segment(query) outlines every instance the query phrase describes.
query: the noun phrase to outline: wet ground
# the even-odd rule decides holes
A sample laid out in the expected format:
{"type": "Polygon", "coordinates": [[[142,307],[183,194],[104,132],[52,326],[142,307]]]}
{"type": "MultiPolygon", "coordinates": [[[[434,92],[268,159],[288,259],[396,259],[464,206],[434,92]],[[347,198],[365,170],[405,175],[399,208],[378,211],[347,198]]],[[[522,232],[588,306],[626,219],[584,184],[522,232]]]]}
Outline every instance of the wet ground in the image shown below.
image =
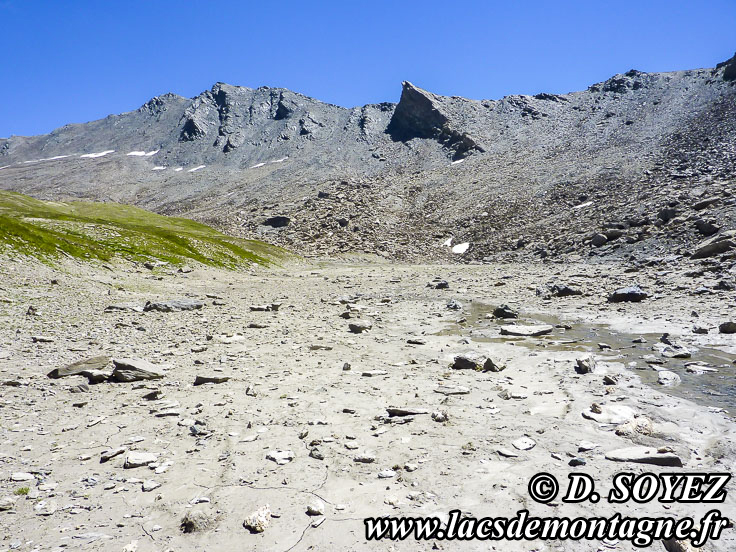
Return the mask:
{"type": "Polygon", "coordinates": [[[496,319],[491,316],[495,306],[473,300],[465,307],[457,322],[449,324],[439,335],[456,335],[483,343],[511,343],[532,349],[539,348],[560,351],[577,351],[595,354],[597,359],[603,362],[618,362],[635,371],[643,382],[675,396],[681,397],[705,406],[725,410],[733,416],[736,411],[736,356],[713,347],[699,347],[687,344],[692,357],[684,359],[663,357],[652,347],[662,339],[662,333],[630,334],[614,331],[607,326],[566,320],[547,314],[522,315],[517,319],[496,319]],[[499,328],[505,324],[548,324],[554,326],[552,333],[544,336],[527,338],[500,335],[499,328]],[[675,386],[663,386],[658,383],[658,373],[661,369],[678,373],[682,382],[675,386]]]}

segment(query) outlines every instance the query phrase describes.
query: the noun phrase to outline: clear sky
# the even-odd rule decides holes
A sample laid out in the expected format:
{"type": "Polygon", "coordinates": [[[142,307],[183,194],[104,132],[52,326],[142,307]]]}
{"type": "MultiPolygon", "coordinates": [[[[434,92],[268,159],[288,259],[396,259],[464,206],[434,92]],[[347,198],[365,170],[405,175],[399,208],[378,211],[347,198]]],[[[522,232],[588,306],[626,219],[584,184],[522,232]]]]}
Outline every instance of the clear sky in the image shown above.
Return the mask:
{"type": "Polygon", "coordinates": [[[736,50],[736,0],[536,1],[381,0],[277,1],[103,0],[0,0],[0,136],[40,134],[70,122],[83,122],[136,108],[152,97],[169,91],[191,98],[218,81],[250,87],[266,86],[285,87],[336,105],[351,106],[399,99],[402,79],[439,94],[496,99],[508,94],[562,93],[581,89],[626,70],[661,71],[709,67],[732,56],[736,50]]]}

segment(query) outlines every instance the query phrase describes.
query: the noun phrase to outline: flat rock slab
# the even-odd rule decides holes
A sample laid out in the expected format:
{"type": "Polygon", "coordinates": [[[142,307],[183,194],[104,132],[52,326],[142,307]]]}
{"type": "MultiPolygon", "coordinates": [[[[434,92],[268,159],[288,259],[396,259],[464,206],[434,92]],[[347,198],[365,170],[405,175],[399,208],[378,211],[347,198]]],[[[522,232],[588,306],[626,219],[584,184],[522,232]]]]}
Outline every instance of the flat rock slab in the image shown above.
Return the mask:
{"type": "Polygon", "coordinates": [[[140,467],[147,466],[157,461],[158,457],[157,455],[152,453],[138,452],[129,452],[127,456],[123,467],[126,469],[130,469],[140,467]]]}
{"type": "Polygon", "coordinates": [[[115,304],[107,306],[104,310],[106,312],[114,312],[118,311],[123,312],[144,312],[144,306],[137,304],[130,303],[128,304],[115,304]]]}
{"type": "Polygon", "coordinates": [[[553,331],[553,326],[549,325],[508,325],[504,326],[501,326],[500,331],[501,335],[528,337],[536,337],[549,334],[553,331]]]}
{"type": "Polygon", "coordinates": [[[399,417],[417,415],[424,414],[428,414],[428,411],[425,409],[406,407],[387,407],[387,412],[390,417],[398,416],[399,417]]]}
{"type": "Polygon", "coordinates": [[[659,452],[657,449],[649,447],[637,447],[620,448],[606,453],[605,458],[612,461],[639,463],[673,467],[683,467],[682,460],[675,454],[671,452],[659,452]]]}
{"type": "Polygon", "coordinates": [[[70,376],[79,375],[86,375],[85,372],[92,371],[101,371],[106,367],[110,360],[108,356],[98,356],[87,359],[78,361],[61,368],[57,368],[48,373],[47,376],[54,379],[70,376]]]}
{"type": "Polygon", "coordinates": [[[147,361],[139,359],[122,358],[112,360],[115,368],[111,376],[112,380],[118,382],[133,382],[137,381],[162,379],[164,375],[158,367],[147,361]]]}
{"type": "Polygon", "coordinates": [[[178,299],[176,300],[172,300],[160,302],[147,302],[144,308],[145,312],[155,311],[162,312],[184,311],[195,310],[203,308],[204,304],[203,302],[197,300],[183,299],[178,299]]]}
{"type": "Polygon", "coordinates": [[[447,396],[450,395],[460,395],[469,394],[470,392],[469,388],[462,386],[442,385],[433,390],[434,392],[442,394],[447,396]]]}
{"type": "Polygon", "coordinates": [[[362,376],[365,377],[375,377],[388,375],[388,372],[383,370],[369,370],[371,371],[366,371],[362,372],[362,376]]]}
{"type": "Polygon", "coordinates": [[[195,386],[204,385],[202,384],[210,383],[217,384],[224,383],[230,380],[230,377],[226,376],[205,376],[197,375],[193,384],[195,386]]]}

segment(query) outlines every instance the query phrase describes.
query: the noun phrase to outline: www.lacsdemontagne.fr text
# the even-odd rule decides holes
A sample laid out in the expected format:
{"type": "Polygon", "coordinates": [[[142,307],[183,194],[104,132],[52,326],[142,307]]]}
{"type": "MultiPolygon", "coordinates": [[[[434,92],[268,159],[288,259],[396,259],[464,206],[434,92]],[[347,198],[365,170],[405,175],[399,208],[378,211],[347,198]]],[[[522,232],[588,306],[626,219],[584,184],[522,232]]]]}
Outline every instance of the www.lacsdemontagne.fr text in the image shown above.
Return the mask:
{"type": "Polygon", "coordinates": [[[676,518],[625,517],[617,514],[607,518],[597,517],[584,518],[548,517],[544,518],[530,516],[528,510],[519,510],[514,517],[477,518],[463,517],[459,510],[452,510],[446,523],[438,517],[388,517],[366,518],[364,522],[367,540],[404,540],[408,538],[419,540],[486,540],[490,541],[513,540],[626,540],[638,547],[650,546],[655,540],[675,539],[690,540],[696,548],[711,540],[717,540],[729,522],[718,510],[711,510],[698,521],[688,517],[676,518]]]}

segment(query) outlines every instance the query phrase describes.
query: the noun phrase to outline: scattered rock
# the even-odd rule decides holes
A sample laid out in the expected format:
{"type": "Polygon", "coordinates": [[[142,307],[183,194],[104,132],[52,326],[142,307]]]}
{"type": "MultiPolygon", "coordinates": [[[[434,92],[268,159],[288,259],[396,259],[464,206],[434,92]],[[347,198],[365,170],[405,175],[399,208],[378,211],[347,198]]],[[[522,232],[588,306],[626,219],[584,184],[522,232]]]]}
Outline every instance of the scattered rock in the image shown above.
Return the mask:
{"type": "Polygon", "coordinates": [[[253,512],[244,520],[243,525],[244,527],[254,534],[264,532],[269,525],[272,517],[272,513],[268,504],[253,512]]]}
{"type": "Polygon", "coordinates": [[[619,288],[609,295],[608,301],[613,303],[624,302],[640,302],[648,297],[647,293],[637,286],[631,286],[627,287],[619,288]]]}
{"type": "Polygon", "coordinates": [[[137,381],[163,379],[164,375],[156,366],[147,361],[138,359],[126,358],[113,359],[114,370],[111,376],[112,380],[118,382],[133,382],[137,381]]]}
{"type": "Polygon", "coordinates": [[[368,321],[361,320],[357,320],[354,322],[349,323],[349,330],[353,333],[359,334],[372,329],[372,323],[368,321]]]}
{"type": "Polygon", "coordinates": [[[284,465],[292,461],[295,457],[294,451],[288,450],[273,450],[266,454],[266,459],[273,461],[278,465],[284,465]]]}
{"type": "Polygon", "coordinates": [[[495,308],[492,313],[495,318],[506,319],[515,319],[519,317],[519,313],[510,308],[509,306],[504,304],[495,308]]]}
{"type": "Polygon", "coordinates": [[[617,449],[606,453],[605,458],[612,461],[639,463],[673,467],[683,467],[682,461],[677,455],[670,451],[659,451],[658,449],[642,446],[636,446],[627,448],[617,449]]]}
{"type": "Polygon", "coordinates": [[[681,384],[681,379],[679,375],[671,371],[666,370],[662,370],[658,372],[658,384],[665,386],[675,386],[681,384]]]}
{"type": "Polygon", "coordinates": [[[207,376],[197,375],[193,384],[195,386],[197,386],[209,383],[218,384],[224,383],[230,380],[230,377],[226,376],[207,376]]]}
{"type": "Polygon", "coordinates": [[[575,371],[580,375],[592,373],[596,370],[596,362],[593,356],[589,355],[590,356],[580,359],[576,359],[575,371]]]}
{"type": "Polygon", "coordinates": [[[197,310],[203,308],[204,303],[200,301],[188,299],[175,299],[177,300],[172,300],[160,302],[147,302],[144,307],[144,312],[156,311],[161,312],[188,311],[191,310],[197,310]]]}
{"type": "Polygon", "coordinates": [[[54,379],[70,376],[79,375],[85,375],[91,371],[102,371],[108,364],[110,359],[105,356],[99,356],[84,360],[78,361],[67,366],[55,369],[48,373],[47,376],[54,379]]]}
{"type": "Polygon", "coordinates": [[[123,467],[126,469],[129,469],[147,466],[157,461],[158,457],[157,455],[152,453],[138,452],[129,452],[127,456],[123,467]]]}
{"type": "Polygon", "coordinates": [[[468,369],[479,371],[484,371],[499,372],[505,369],[505,365],[494,362],[491,358],[482,354],[473,352],[460,354],[455,356],[453,361],[452,368],[457,370],[468,369]]]}

